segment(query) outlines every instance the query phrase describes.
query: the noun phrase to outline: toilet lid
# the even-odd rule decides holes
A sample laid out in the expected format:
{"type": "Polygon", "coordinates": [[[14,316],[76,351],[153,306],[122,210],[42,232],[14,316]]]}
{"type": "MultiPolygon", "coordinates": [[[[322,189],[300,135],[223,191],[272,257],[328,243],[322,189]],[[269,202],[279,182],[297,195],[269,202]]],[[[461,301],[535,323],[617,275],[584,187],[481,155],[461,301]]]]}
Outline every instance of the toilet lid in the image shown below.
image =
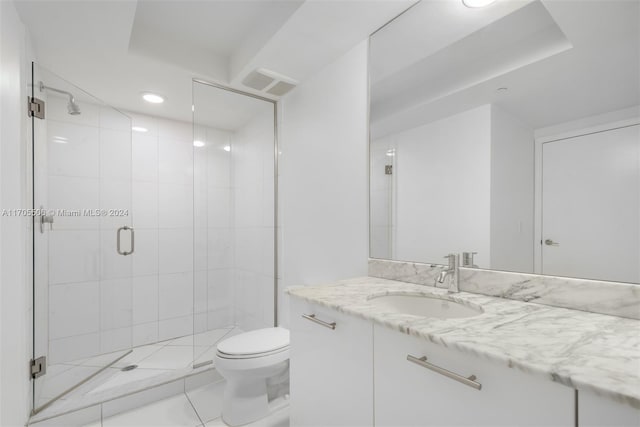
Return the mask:
{"type": "Polygon", "coordinates": [[[266,328],[243,333],[222,341],[217,346],[218,352],[230,355],[253,355],[273,352],[280,350],[289,346],[289,330],[277,327],[275,328],[266,328]]]}

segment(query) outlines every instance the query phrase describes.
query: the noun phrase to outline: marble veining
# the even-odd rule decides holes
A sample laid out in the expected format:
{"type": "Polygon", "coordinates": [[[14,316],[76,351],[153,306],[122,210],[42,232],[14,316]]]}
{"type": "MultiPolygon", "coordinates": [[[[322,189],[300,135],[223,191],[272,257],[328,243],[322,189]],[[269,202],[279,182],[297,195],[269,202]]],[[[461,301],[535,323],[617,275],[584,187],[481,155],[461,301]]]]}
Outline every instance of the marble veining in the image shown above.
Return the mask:
{"type": "Polygon", "coordinates": [[[443,289],[371,277],[343,280],[329,285],[288,288],[289,295],[371,321],[398,331],[536,375],[541,376],[579,390],[589,390],[640,409],[640,321],[612,316],[554,307],[465,292],[449,294],[443,289]],[[447,296],[457,301],[482,307],[484,313],[468,318],[440,319],[385,312],[368,304],[368,297],[386,295],[414,294],[447,296]]]}
{"type": "MultiPolygon", "coordinates": [[[[636,319],[640,319],[640,285],[562,277],[466,268],[460,268],[460,290],[462,291],[558,307],[636,319]]],[[[434,286],[436,277],[443,266],[407,262],[369,259],[369,276],[429,286],[434,286]]]]}

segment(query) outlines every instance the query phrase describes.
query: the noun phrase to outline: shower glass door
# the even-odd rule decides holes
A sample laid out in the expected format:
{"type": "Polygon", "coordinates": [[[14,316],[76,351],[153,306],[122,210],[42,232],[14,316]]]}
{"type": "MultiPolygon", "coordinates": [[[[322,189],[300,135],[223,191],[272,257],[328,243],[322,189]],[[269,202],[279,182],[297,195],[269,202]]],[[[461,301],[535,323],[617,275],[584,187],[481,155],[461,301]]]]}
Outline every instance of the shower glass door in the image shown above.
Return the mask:
{"type": "Polygon", "coordinates": [[[30,91],[32,97],[44,102],[40,109],[44,114],[43,118],[31,117],[33,152],[33,214],[34,291],[33,334],[34,359],[45,357],[46,373],[34,378],[33,403],[34,413],[40,412],[57,399],[74,392],[80,385],[98,375],[108,376],[112,364],[132,350],[132,261],[134,248],[134,231],[132,227],[131,118],[34,63],[30,91]]]}

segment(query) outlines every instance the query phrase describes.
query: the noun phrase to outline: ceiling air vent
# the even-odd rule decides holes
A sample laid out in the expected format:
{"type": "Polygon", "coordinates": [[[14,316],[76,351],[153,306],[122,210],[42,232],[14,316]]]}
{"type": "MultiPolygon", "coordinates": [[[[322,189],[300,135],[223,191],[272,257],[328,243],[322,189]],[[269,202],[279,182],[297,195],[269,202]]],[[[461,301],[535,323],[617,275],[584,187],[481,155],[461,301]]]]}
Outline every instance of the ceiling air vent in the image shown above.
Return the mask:
{"type": "Polygon", "coordinates": [[[297,85],[297,81],[281,74],[263,68],[259,68],[251,72],[243,79],[242,84],[253,89],[276,96],[282,96],[287,93],[297,85]]]}

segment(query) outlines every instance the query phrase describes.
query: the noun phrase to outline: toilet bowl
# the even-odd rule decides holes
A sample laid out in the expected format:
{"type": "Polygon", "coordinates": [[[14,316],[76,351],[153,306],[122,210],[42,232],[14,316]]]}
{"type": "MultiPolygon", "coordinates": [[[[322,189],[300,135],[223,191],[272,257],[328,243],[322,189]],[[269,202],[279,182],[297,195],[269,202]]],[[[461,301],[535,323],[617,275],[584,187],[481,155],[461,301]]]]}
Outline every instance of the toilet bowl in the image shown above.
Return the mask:
{"type": "Polygon", "coordinates": [[[223,401],[222,418],[228,425],[237,426],[249,423],[264,417],[270,413],[269,394],[270,380],[277,377],[284,377],[288,380],[289,356],[289,330],[277,327],[256,330],[240,334],[222,341],[218,343],[215,364],[216,369],[226,380],[223,401]]]}

